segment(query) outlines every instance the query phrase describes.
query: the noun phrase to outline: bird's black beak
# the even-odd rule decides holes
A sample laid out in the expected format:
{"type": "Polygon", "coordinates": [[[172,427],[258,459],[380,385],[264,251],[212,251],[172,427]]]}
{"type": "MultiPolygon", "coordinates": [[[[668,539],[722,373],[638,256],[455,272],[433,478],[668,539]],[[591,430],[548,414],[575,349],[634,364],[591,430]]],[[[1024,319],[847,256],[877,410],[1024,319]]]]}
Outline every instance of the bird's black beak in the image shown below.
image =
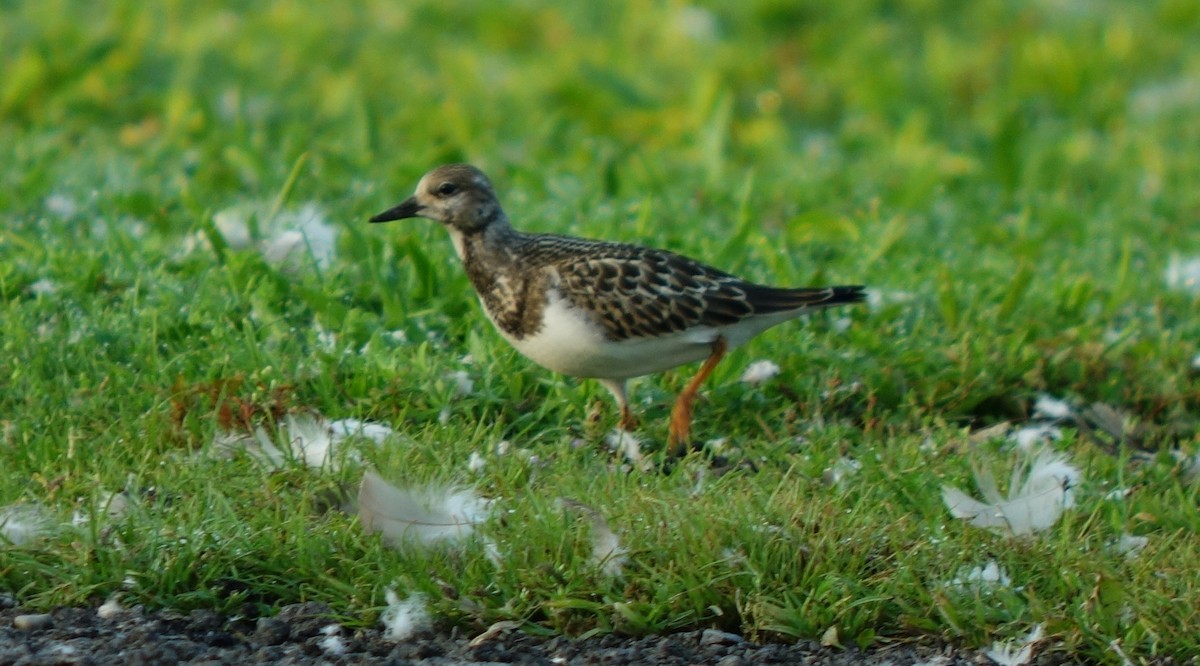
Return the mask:
{"type": "Polygon", "coordinates": [[[370,223],[378,223],[415,217],[418,217],[424,206],[417,202],[415,195],[405,200],[396,206],[370,218],[370,223]]]}

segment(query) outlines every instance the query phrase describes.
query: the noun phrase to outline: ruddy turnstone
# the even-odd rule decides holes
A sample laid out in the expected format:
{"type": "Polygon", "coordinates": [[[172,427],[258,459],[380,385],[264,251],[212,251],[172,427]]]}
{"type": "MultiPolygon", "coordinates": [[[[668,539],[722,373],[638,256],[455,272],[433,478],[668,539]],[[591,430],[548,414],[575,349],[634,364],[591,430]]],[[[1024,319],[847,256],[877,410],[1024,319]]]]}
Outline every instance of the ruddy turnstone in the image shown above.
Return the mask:
{"type": "Polygon", "coordinates": [[[598,379],[613,395],[621,411],[621,428],[636,428],[626,389],[627,380],[695,361],[705,361],[673,405],[667,448],[673,454],[681,453],[689,438],[693,402],[700,387],[726,352],[770,327],[819,308],[861,302],[864,287],[779,288],[752,283],[672,252],[634,245],[549,234],[526,234],[512,228],[486,175],[470,165],[454,164],[437,167],[420,179],[414,195],[370,220],[372,224],[420,216],[443,223],[489,318],[504,338],[526,357],[547,368],[571,376],[598,379]]]}

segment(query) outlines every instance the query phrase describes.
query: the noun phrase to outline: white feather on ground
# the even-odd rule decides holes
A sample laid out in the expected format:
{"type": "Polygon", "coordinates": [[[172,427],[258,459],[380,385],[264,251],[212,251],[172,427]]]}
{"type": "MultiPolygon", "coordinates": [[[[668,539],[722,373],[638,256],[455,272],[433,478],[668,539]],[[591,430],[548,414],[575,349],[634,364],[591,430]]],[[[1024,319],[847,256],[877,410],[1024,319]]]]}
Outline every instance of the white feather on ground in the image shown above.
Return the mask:
{"type": "Polygon", "coordinates": [[[333,437],[338,440],[358,436],[371,440],[377,444],[381,444],[396,433],[391,427],[384,424],[356,419],[340,419],[329,423],[328,428],[333,437]]]}
{"type": "Polygon", "coordinates": [[[994,560],[990,560],[984,565],[968,569],[960,569],[956,577],[945,584],[946,588],[959,592],[987,592],[997,588],[1006,588],[1011,586],[1011,579],[1007,571],[994,560]]]}
{"type": "Polygon", "coordinates": [[[1033,410],[1036,416],[1051,419],[1067,419],[1073,415],[1073,411],[1069,403],[1063,400],[1055,398],[1047,394],[1040,394],[1035,401],[1033,410]]]}
{"type": "Polygon", "coordinates": [[[1149,537],[1143,536],[1133,535],[1125,533],[1109,545],[1117,552],[1129,559],[1134,559],[1138,557],[1143,549],[1149,544],[1149,537]]]}
{"type": "Polygon", "coordinates": [[[379,618],[384,627],[384,639],[394,642],[400,642],[408,639],[431,626],[431,619],[423,595],[414,593],[404,600],[400,599],[393,589],[388,589],[386,593],[387,607],[379,618]]]}
{"type": "MultiPolygon", "coordinates": [[[[264,202],[239,205],[219,211],[213,215],[213,224],[227,245],[234,250],[256,248],[267,262],[284,269],[293,271],[308,264],[311,258],[319,269],[327,268],[335,259],[337,229],[328,222],[326,214],[317,203],[306,203],[297,210],[280,210],[271,218],[272,206],[264,202]],[[261,238],[256,239],[251,232],[250,224],[251,216],[257,221],[261,238]]],[[[209,246],[208,238],[202,233],[189,238],[184,247],[185,253],[209,246]]]]}
{"type": "Polygon", "coordinates": [[[311,257],[319,269],[327,268],[335,258],[336,230],[327,220],[324,211],[315,203],[306,203],[297,211],[284,211],[279,213],[271,225],[270,236],[260,241],[260,252],[267,262],[285,269],[295,270],[305,265],[311,257]]]}
{"type": "MultiPolygon", "coordinates": [[[[354,437],[362,437],[379,444],[396,433],[386,425],[354,419],[344,419],[331,422],[319,415],[305,414],[288,414],[278,428],[279,438],[286,442],[286,450],[280,449],[266,429],[259,427],[252,433],[218,433],[213,440],[214,448],[227,455],[242,451],[262,464],[273,469],[281,468],[290,457],[304,462],[307,467],[337,469],[340,447],[345,441],[354,437]]],[[[355,452],[350,451],[345,456],[353,460],[357,459],[355,452]]]]}
{"type": "Polygon", "coordinates": [[[0,546],[10,544],[19,546],[52,533],[57,526],[55,521],[49,510],[41,504],[25,503],[0,507],[0,546]]]}
{"type": "Polygon", "coordinates": [[[487,518],[491,508],[491,502],[466,489],[429,487],[418,489],[402,489],[386,482],[373,472],[366,472],[360,485],[358,496],[358,510],[363,529],[368,533],[379,532],[390,545],[397,547],[406,542],[428,545],[465,540],[487,518]]]}
{"type": "Polygon", "coordinates": [[[280,467],[285,463],[286,456],[272,441],[263,428],[257,428],[254,433],[241,433],[221,431],[214,434],[211,446],[216,452],[225,457],[233,457],[239,452],[243,452],[256,461],[272,469],[280,467]]]}
{"type": "Polygon", "coordinates": [[[1014,444],[1017,449],[1028,452],[1041,445],[1057,441],[1062,439],[1062,430],[1058,426],[1043,423],[1027,425],[1011,432],[1008,440],[1014,444]]]}
{"type": "Polygon", "coordinates": [[[486,460],[482,455],[474,451],[469,455],[468,466],[468,470],[476,474],[481,473],[486,465],[486,460]]]}
{"type": "Polygon", "coordinates": [[[846,479],[850,476],[858,472],[862,466],[860,462],[850,457],[843,456],[831,466],[823,471],[822,476],[823,483],[830,486],[842,486],[846,479]]]}
{"type": "Polygon", "coordinates": [[[1041,453],[1027,465],[1018,465],[1014,468],[1007,497],[1001,496],[990,472],[986,470],[976,470],[975,479],[984,500],[974,499],[955,487],[945,484],[942,489],[943,500],[954,517],[964,519],[979,527],[1020,536],[1044,530],[1054,525],[1065,509],[1074,505],[1073,489],[1081,479],[1080,471],[1068,463],[1065,457],[1054,453],[1041,453]],[[1022,482],[1021,475],[1027,468],[1028,473],[1022,482]]]}
{"type": "Polygon", "coordinates": [[[575,500],[564,498],[562,501],[564,506],[577,511],[588,517],[591,523],[591,539],[592,551],[588,561],[606,575],[612,577],[618,577],[623,573],[623,569],[628,560],[628,552],[621,544],[619,538],[609,525],[600,512],[589,506],[575,500]]]}
{"type": "Polygon", "coordinates": [[[752,386],[761,384],[769,380],[779,374],[780,368],[777,364],[772,361],[763,359],[753,362],[745,370],[740,379],[741,382],[752,386]]]}
{"type": "Polygon", "coordinates": [[[133,507],[134,499],[132,495],[125,491],[115,492],[101,491],[93,510],[78,509],[73,513],[71,524],[76,527],[82,527],[89,523],[94,515],[110,522],[120,521],[133,507]]]}
{"type": "Polygon", "coordinates": [[[1000,666],[1024,666],[1032,661],[1035,644],[1043,638],[1044,625],[1038,624],[1024,637],[1006,643],[994,642],[992,648],[985,653],[987,657],[1000,666]]]}
{"type": "Polygon", "coordinates": [[[253,434],[220,434],[213,442],[218,448],[229,451],[242,450],[266,466],[274,469],[282,467],[289,458],[294,458],[313,468],[321,468],[328,463],[332,469],[335,444],[333,436],[323,420],[307,415],[295,415],[289,414],[278,427],[279,437],[284,441],[287,451],[280,449],[267,431],[259,426],[253,434]]]}
{"type": "Polygon", "coordinates": [[[592,536],[592,554],[590,560],[594,565],[598,566],[601,572],[607,576],[616,577],[622,575],[624,567],[628,559],[627,550],[622,546],[618,537],[602,519],[593,521],[592,536]]]}
{"type": "Polygon", "coordinates": [[[650,471],[653,467],[653,462],[644,457],[640,449],[641,441],[637,436],[630,432],[620,428],[616,428],[606,436],[605,443],[612,450],[620,454],[631,464],[640,471],[650,471]]]}
{"type": "Polygon", "coordinates": [[[445,374],[445,378],[455,386],[455,392],[457,396],[471,395],[474,391],[474,382],[467,371],[459,370],[445,374]]]}
{"type": "Polygon", "coordinates": [[[1164,280],[1168,288],[1176,291],[1200,295],[1200,256],[1185,257],[1177,254],[1170,257],[1167,268],[1164,272],[1164,280]]]}
{"type": "Polygon", "coordinates": [[[347,650],[346,645],[340,635],[342,629],[339,624],[334,623],[322,627],[320,631],[323,637],[319,640],[318,645],[326,655],[334,657],[339,657],[344,655],[347,650]]]}
{"type": "Polygon", "coordinates": [[[485,556],[497,569],[502,568],[504,560],[503,556],[496,541],[485,536],[481,538],[485,556]]]}
{"type": "Polygon", "coordinates": [[[26,289],[32,296],[53,296],[59,289],[58,283],[49,278],[42,278],[30,284],[26,289]]]}
{"type": "Polygon", "coordinates": [[[120,602],[119,598],[119,594],[115,593],[108,597],[104,603],[97,608],[97,616],[102,619],[108,620],[115,619],[127,611],[120,602]]]}

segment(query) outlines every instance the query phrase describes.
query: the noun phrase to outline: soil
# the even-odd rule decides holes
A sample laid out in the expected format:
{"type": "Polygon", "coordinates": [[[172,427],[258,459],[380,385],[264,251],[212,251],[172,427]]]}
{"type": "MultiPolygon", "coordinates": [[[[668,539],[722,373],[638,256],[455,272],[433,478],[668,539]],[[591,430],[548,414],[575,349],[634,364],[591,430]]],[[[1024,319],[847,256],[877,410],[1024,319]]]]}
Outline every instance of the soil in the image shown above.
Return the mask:
{"type": "MultiPolygon", "coordinates": [[[[724,631],[709,630],[635,638],[612,635],[595,638],[536,637],[516,630],[493,630],[477,638],[452,630],[420,634],[399,643],[386,640],[380,628],[351,630],[338,625],[327,606],[312,603],[287,606],[278,615],[250,620],[199,609],[186,614],[135,609],[60,608],[44,614],[14,607],[0,608],[0,664],[416,664],[434,666],[455,664],[688,665],[810,664],[821,666],[837,666],[853,664],[957,666],[991,664],[990,660],[979,652],[942,646],[902,645],[864,651],[836,649],[805,641],[792,644],[756,644],[724,631]]],[[[1034,661],[1040,665],[1078,662],[1046,653],[1034,661]]]]}

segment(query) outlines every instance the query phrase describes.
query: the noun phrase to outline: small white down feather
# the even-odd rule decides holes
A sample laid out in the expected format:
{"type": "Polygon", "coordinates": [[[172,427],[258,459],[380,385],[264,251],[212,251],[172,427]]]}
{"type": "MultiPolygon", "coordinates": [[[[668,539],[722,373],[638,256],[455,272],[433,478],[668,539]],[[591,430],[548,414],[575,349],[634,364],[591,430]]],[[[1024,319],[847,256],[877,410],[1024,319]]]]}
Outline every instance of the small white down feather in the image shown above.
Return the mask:
{"type": "Polygon", "coordinates": [[[481,498],[470,490],[451,488],[437,488],[405,489],[389,484],[373,472],[366,472],[360,485],[358,496],[358,510],[363,529],[368,533],[379,532],[390,545],[397,547],[406,542],[428,545],[460,541],[471,535],[476,527],[486,520],[491,507],[491,501],[481,498]]]}
{"type": "Polygon", "coordinates": [[[1082,477],[1080,471],[1059,454],[1043,453],[1036,456],[1028,466],[1018,465],[1014,468],[1007,498],[1001,495],[990,472],[986,470],[976,470],[975,478],[984,502],[971,497],[956,487],[944,485],[942,489],[943,499],[953,517],[968,520],[972,525],[1018,536],[1027,535],[1047,529],[1055,524],[1065,509],[1074,506],[1073,490],[1082,477]],[[1027,469],[1028,473],[1022,481],[1021,474],[1027,469]]]}

